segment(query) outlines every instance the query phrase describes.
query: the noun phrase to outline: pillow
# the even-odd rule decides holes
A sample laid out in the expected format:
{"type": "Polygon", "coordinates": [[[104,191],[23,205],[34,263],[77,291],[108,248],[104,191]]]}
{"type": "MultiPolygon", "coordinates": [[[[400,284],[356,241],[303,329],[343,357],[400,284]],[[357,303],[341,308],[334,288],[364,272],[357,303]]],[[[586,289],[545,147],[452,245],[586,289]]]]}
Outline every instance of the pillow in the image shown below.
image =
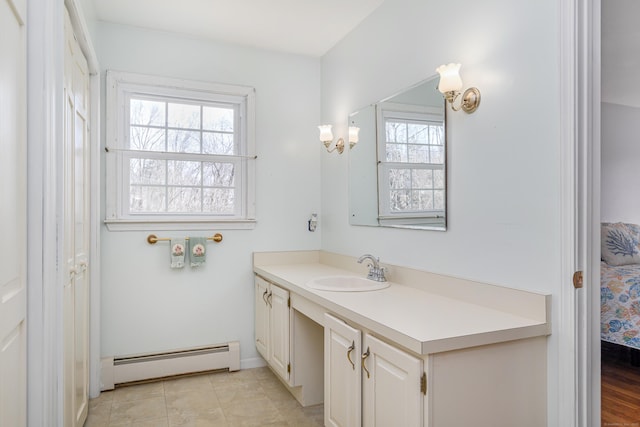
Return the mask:
{"type": "MultiPolygon", "coordinates": [[[[630,233],[636,237],[636,239],[640,241],[640,225],[631,223],[622,223],[626,226],[630,233]]],[[[640,251],[640,246],[639,249],[640,251]]]]}
{"type": "Polygon", "coordinates": [[[625,223],[602,223],[601,228],[601,258],[608,264],[614,266],[633,264],[640,264],[640,251],[638,247],[640,236],[635,232],[635,228],[629,228],[625,223]]]}

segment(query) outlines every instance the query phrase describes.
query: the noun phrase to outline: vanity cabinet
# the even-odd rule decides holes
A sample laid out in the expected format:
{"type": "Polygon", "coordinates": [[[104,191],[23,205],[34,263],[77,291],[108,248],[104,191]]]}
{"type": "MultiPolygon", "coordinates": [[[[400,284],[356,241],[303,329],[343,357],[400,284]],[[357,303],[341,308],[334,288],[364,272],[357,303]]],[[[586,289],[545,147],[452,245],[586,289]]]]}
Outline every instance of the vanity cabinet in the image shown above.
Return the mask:
{"type": "Polygon", "coordinates": [[[290,362],[290,298],[289,291],[265,280],[261,277],[255,275],[255,333],[256,347],[258,351],[276,373],[282,377],[285,381],[289,381],[291,367],[290,362]]]}
{"type": "Polygon", "coordinates": [[[373,426],[395,426],[418,427],[423,425],[423,410],[426,391],[426,375],[423,368],[423,360],[415,357],[370,335],[350,326],[343,321],[329,314],[325,314],[325,425],[334,427],[373,426]]]}
{"type": "Polygon", "coordinates": [[[420,288],[394,282],[387,288],[371,292],[333,292],[314,289],[308,285],[311,280],[323,277],[356,277],[343,267],[342,257],[322,253],[324,263],[320,263],[315,252],[254,254],[256,318],[256,344],[259,351],[287,385],[289,390],[303,406],[324,403],[324,424],[333,427],[387,426],[418,427],[474,426],[483,427],[543,427],[547,425],[547,337],[550,332],[550,296],[447,277],[395,267],[394,274],[401,281],[420,284],[420,288]]]}

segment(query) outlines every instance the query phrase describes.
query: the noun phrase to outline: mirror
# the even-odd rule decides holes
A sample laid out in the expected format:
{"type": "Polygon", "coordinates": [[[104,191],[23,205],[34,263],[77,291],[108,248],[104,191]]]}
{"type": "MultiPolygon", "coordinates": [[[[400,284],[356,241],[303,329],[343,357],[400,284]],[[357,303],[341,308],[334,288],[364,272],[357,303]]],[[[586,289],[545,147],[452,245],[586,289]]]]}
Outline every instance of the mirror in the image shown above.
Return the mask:
{"type": "Polygon", "coordinates": [[[434,76],[386,99],[349,114],[349,126],[360,127],[359,142],[349,150],[349,206],[350,224],[357,225],[436,230],[446,230],[446,208],[447,204],[446,189],[446,148],[445,101],[437,89],[438,77],[434,76]]]}

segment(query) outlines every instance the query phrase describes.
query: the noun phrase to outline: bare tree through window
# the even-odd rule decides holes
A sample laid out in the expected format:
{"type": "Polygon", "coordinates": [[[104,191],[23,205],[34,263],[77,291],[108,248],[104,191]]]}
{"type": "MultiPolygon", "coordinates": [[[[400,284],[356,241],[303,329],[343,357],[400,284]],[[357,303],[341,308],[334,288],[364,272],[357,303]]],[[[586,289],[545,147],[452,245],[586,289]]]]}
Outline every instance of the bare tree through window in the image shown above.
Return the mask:
{"type": "Polygon", "coordinates": [[[235,207],[237,189],[236,174],[241,162],[235,156],[239,155],[238,140],[235,122],[236,108],[232,105],[179,102],[152,98],[132,97],[129,102],[129,149],[138,152],[129,161],[129,210],[134,213],[233,214],[235,207]]]}

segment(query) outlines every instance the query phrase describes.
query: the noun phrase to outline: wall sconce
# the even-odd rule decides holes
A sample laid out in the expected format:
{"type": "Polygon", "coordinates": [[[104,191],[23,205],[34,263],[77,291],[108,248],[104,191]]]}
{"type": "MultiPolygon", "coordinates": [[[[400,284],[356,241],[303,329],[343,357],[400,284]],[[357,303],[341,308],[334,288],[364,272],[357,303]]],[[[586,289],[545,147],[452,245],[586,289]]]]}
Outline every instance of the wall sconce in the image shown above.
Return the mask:
{"type": "Polygon", "coordinates": [[[355,126],[350,126],[349,129],[349,141],[350,149],[351,149],[358,143],[359,139],[359,134],[360,128],[355,126]]]}
{"type": "MultiPolygon", "coordinates": [[[[333,142],[332,125],[319,125],[318,128],[320,132],[319,139],[324,145],[328,153],[330,153],[337,150],[340,155],[344,152],[345,143],[343,138],[339,138],[332,149],[329,148],[333,142]]],[[[358,140],[359,128],[352,126],[349,129],[349,139],[350,149],[357,144],[358,140]]]]}
{"type": "Polygon", "coordinates": [[[462,88],[462,81],[459,74],[461,64],[451,63],[446,65],[442,65],[436,69],[440,76],[440,81],[437,89],[443,94],[445,99],[451,104],[453,111],[458,111],[461,109],[467,113],[472,113],[478,108],[480,101],[480,91],[474,87],[469,88],[465,90],[462,96],[460,105],[457,108],[453,103],[458,97],[462,88]]]}

